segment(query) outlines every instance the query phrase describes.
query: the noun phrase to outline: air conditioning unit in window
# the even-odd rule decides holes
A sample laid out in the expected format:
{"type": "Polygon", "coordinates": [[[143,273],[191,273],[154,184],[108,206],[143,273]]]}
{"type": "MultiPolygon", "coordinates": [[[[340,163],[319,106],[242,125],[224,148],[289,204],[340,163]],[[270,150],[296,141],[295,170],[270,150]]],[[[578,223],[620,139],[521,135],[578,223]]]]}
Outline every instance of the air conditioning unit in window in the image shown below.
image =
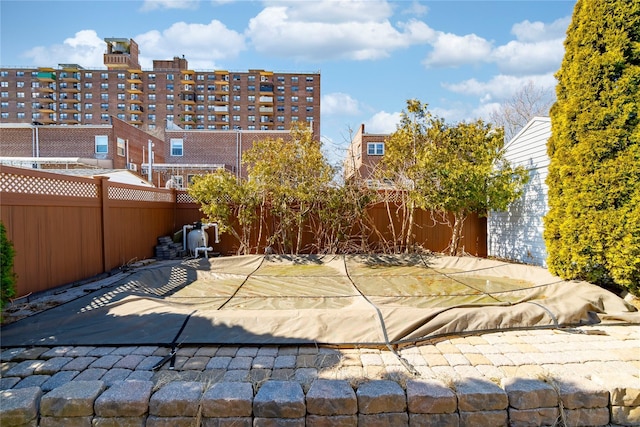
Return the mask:
{"type": "Polygon", "coordinates": [[[127,168],[128,170],[137,171],[137,165],[134,163],[127,163],[127,168]]]}

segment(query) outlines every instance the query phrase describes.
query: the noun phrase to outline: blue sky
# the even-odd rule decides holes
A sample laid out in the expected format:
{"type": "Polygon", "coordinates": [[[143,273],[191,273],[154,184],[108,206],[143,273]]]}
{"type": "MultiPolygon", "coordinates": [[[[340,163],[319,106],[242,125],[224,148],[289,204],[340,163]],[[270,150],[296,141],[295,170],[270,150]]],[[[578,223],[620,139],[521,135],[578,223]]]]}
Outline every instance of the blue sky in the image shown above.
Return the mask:
{"type": "Polygon", "coordinates": [[[452,123],[480,118],[487,119],[495,107],[531,81],[539,88],[555,88],[554,73],[558,70],[564,53],[563,42],[576,0],[498,1],[460,1],[296,0],[292,1],[176,0],[72,0],[0,0],[0,64],[4,67],[55,66],[59,63],[76,63],[86,68],[103,68],[104,37],[133,38],[140,46],[140,61],[143,69],[151,69],[153,60],[185,55],[190,69],[242,71],[260,69],[288,72],[321,72],[321,139],[332,163],[342,158],[351,135],[363,122],[368,133],[389,133],[394,131],[408,99],[416,98],[427,104],[433,113],[452,123]]]}

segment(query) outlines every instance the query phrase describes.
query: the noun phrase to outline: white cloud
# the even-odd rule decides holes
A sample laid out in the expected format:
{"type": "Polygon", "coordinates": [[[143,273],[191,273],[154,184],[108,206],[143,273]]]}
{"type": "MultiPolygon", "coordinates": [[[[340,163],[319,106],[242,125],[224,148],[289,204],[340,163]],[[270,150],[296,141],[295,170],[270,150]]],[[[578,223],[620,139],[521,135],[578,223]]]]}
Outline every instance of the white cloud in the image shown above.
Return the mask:
{"type": "Polygon", "coordinates": [[[516,36],[517,40],[524,42],[533,42],[558,39],[564,39],[568,26],[571,21],[571,17],[565,17],[548,24],[539,21],[531,22],[527,20],[513,25],[511,32],[516,36]]]}
{"type": "Polygon", "coordinates": [[[466,80],[462,82],[453,84],[447,83],[442,86],[455,93],[471,96],[475,96],[486,101],[490,100],[495,101],[508,99],[530,82],[542,89],[553,88],[557,83],[552,72],[541,75],[515,76],[502,74],[495,76],[488,81],[484,82],[473,79],[466,80]]]}
{"type": "Polygon", "coordinates": [[[531,43],[524,43],[516,41],[512,41],[505,45],[498,47],[491,55],[501,72],[513,74],[535,74],[549,72],[555,72],[560,66],[564,53],[563,39],[554,39],[531,43]]]}
{"type": "Polygon", "coordinates": [[[324,115],[356,115],[360,113],[360,107],[358,101],[354,99],[348,94],[337,92],[323,95],[321,99],[322,113],[324,115]]]}
{"type": "Polygon", "coordinates": [[[31,58],[34,64],[47,64],[70,63],[78,64],[84,67],[103,67],[103,57],[106,47],[104,40],[98,36],[96,32],[92,30],[83,30],[76,33],[73,37],[65,39],[62,44],[56,44],[48,46],[37,46],[25,52],[22,56],[27,58],[31,58]]]}
{"type": "Polygon", "coordinates": [[[401,118],[401,112],[388,113],[384,111],[380,111],[372,116],[370,119],[365,121],[365,129],[367,133],[380,134],[389,134],[394,132],[397,130],[397,126],[400,122],[401,118]]]}
{"type": "Polygon", "coordinates": [[[449,33],[440,33],[432,44],[433,50],[422,63],[428,67],[456,67],[462,65],[480,62],[488,60],[492,47],[491,43],[485,39],[474,34],[460,36],[449,33]]]}
{"type": "Polygon", "coordinates": [[[161,32],[156,30],[138,35],[134,37],[140,48],[140,62],[143,67],[151,67],[153,59],[169,59],[175,56],[185,56],[189,62],[189,68],[196,69],[211,69],[216,67],[213,61],[235,57],[246,48],[243,36],[235,31],[228,29],[224,24],[217,20],[213,20],[207,24],[190,24],[183,22],[178,22],[161,32]]]}
{"type": "Polygon", "coordinates": [[[302,59],[315,62],[340,59],[353,60],[370,60],[388,57],[392,51],[418,43],[424,43],[434,33],[426,24],[416,21],[398,24],[398,29],[387,20],[392,11],[387,2],[353,1],[316,1],[312,2],[296,1],[283,3],[267,7],[250,20],[246,34],[258,52],[277,56],[302,59]]]}
{"type": "Polygon", "coordinates": [[[389,3],[383,0],[326,0],[304,1],[295,0],[289,1],[277,1],[266,1],[267,8],[276,7],[286,7],[290,19],[294,22],[321,22],[333,24],[340,23],[365,22],[385,20],[391,16],[393,11],[389,3]]]}
{"type": "Polygon", "coordinates": [[[144,0],[141,11],[149,11],[159,9],[196,9],[198,5],[198,0],[144,0]]]}

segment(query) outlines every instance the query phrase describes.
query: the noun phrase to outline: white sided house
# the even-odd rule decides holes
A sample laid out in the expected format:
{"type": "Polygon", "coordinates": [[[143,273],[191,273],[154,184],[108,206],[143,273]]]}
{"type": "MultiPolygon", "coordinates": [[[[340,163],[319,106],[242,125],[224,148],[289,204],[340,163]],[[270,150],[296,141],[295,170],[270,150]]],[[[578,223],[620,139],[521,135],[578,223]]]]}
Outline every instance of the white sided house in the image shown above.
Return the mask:
{"type": "Polygon", "coordinates": [[[549,159],[547,153],[547,141],[551,134],[551,123],[549,117],[534,117],[525,126],[505,147],[505,157],[514,166],[522,165],[529,171],[530,181],[525,187],[523,196],[512,204],[506,212],[490,212],[487,223],[488,245],[488,255],[524,263],[546,267],[547,252],[543,236],[543,218],[548,211],[546,178],[548,173],[549,159]]]}

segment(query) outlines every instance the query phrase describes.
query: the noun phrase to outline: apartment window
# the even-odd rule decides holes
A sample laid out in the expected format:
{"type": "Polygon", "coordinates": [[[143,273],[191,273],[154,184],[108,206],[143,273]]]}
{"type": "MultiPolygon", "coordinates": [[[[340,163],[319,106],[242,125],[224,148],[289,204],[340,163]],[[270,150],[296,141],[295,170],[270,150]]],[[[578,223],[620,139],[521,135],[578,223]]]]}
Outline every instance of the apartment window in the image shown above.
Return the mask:
{"type": "Polygon", "coordinates": [[[17,106],[18,109],[22,109],[25,108],[25,103],[23,102],[17,102],[16,106],[17,106]]]}
{"type": "Polygon", "coordinates": [[[247,97],[248,101],[249,102],[255,102],[255,95],[250,95],[247,97]]]}
{"type": "Polygon", "coordinates": [[[117,113],[117,118],[124,121],[125,119],[126,121],[126,115],[123,113],[119,113],[118,115],[117,113]]]}
{"type": "Polygon", "coordinates": [[[25,113],[23,112],[18,112],[17,114],[17,118],[20,119],[24,119],[25,117],[25,113]]]}
{"type": "Polygon", "coordinates": [[[156,105],[154,104],[148,104],[148,110],[153,111],[157,110],[156,109],[156,105]]]}
{"type": "Polygon", "coordinates": [[[105,113],[102,113],[101,115],[101,119],[104,121],[108,121],[109,119],[109,114],[105,113]]]}
{"type": "Polygon", "coordinates": [[[248,111],[255,111],[255,107],[256,109],[255,105],[248,105],[247,107],[248,111]]]}
{"type": "Polygon", "coordinates": [[[233,121],[238,122],[242,119],[241,118],[239,115],[233,115],[232,118],[233,121]]]}
{"type": "Polygon", "coordinates": [[[234,81],[240,81],[241,78],[240,75],[236,74],[235,73],[232,77],[234,81]]]}
{"type": "Polygon", "coordinates": [[[0,108],[4,108],[2,109],[8,108],[9,105],[8,102],[4,101],[0,103],[0,108]]]}
{"type": "Polygon", "coordinates": [[[149,114],[148,116],[148,120],[152,122],[155,122],[156,118],[156,115],[154,114],[149,114]]]}
{"type": "Polygon", "coordinates": [[[204,86],[203,84],[199,84],[197,85],[196,86],[196,90],[200,92],[204,91],[204,86]]]}
{"type": "Polygon", "coordinates": [[[16,98],[24,98],[25,96],[24,92],[17,92],[16,96],[18,97],[16,98]]]}
{"type": "Polygon", "coordinates": [[[307,112],[313,112],[313,108],[314,110],[313,106],[307,106],[306,109],[307,112]]]}
{"type": "Polygon", "coordinates": [[[248,81],[251,82],[255,82],[255,75],[249,75],[248,77],[248,81]]]}
{"type": "Polygon", "coordinates": [[[298,76],[292,76],[291,78],[291,82],[294,83],[298,83],[298,76]]]}
{"type": "Polygon", "coordinates": [[[307,86],[306,88],[306,92],[313,92],[314,89],[313,86],[307,86]]]}
{"type": "Polygon", "coordinates": [[[107,90],[109,85],[107,84],[109,83],[101,83],[101,89],[103,90],[107,90]]]}
{"type": "Polygon", "coordinates": [[[151,101],[155,101],[156,99],[156,95],[154,94],[148,94],[148,100],[151,101]]]}
{"type": "Polygon", "coordinates": [[[40,83],[38,82],[32,82],[31,85],[32,88],[38,88],[40,87],[40,83]]]}
{"type": "Polygon", "coordinates": [[[88,89],[88,88],[92,88],[92,82],[85,82],[84,85],[84,87],[88,89]]]}
{"type": "Polygon", "coordinates": [[[279,82],[283,82],[285,81],[285,77],[283,76],[277,76],[277,81],[279,82]]]}
{"type": "Polygon", "coordinates": [[[125,74],[123,73],[117,73],[117,78],[119,79],[123,79],[125,78],[125,74]]]}
{"type": "Polygon", "coordinates": [[[123,111],[125,110],[125,105],[124,103],[120,103],[118,104],[117,105],[117,109],[123,111]]]}
{"type": "Polygon", "coordinates": [[[124,90],[125,88],[125,84],[123,83],[118,83],[117,85],[117,89],[120,90],[124,90]]]}
{"type": "Polygon", "coordinates": [[[307,76],[306,79],[307,82],[312,82],[314,81],[314,77],[310,76],[307,76]]]}
{"type": "Polygon", "coordinates": [[[174,80],[174,75],[172,74],[167,74],[166,79],[168,80],[172,80],[170,81],[174,80]]]}
{"type": "Polygon", "coordinates": [[[123,157],[125,156],[126,148],[126,143],[125,139],[118,137],[117,140],[117,150],[116,152],[118,156],[122,156],[123,157]]]}
{"type": "MultiPolygon", "coordinates": [[[[123,93],[118,93],[117,95],[117,99],[120,100],[125,100],[126,98],[125,94],[123,93]]],[[[134,99],[133,97],[132,99],[134,99]]]]}
{"type": "Polygon", "coordinates": [[[9,113],[7,112],[2,112],[0,116],[3,119],[8,119],[9,117],[9,113]]]}
{"type": "Polygon", "coordinates": [[[291,87],[291,91],[296,92],[297,92],[299,88],[298,87],[296,84],[295,86],[293,86],[291,87]]]}
{"type": "Polygon", "coordinates": [[[91,79],[92,77],[92,72],[86,72],[84,75],[85,78],[87,79],[91,79]]]}
{"type": "Polygon", "coordinates": [[[166,118],[169,121],[173,121],[174,119],[174,115],[172,114],[168,114],[167,113],[166,118]]]}
{"type": "Polygon", "coordinates": [[[20,88],[24,87],[24,82],[22,81],[18,81],[17,83],[16,81],[16,85],[19,89],[20,88]]]}
{"type": "Polygon", "coordinates": [[[291,102],[298,102],[298,96],[292,96],[291,98],[291,102]]]}
{"type": "Polygon", "coordinates": [[[384,143],[382,142],[376,142],[372,143],[368,143],[367,146],[367,154],[369,155],[373,155],[380,156],[384,154],[384,143]]]}
{"type": "Polygon", "coordinates": [[[196,76],[196,80],[199,81],[204,81],[205,77],[203,74],[197,74],[196,76]]]}
{"type": "Polygon", "coordinates": [[[108,153],[108,136],[104,135],[96,135],[95,138],[95,153],[108,153]]]}
{"type": "Polygon", "coordinates": [[[92,113],[85,113],[84,117],[86,121],[87,120],[92,120],[93,116],[92,113]]]}
{"type": "Polygon", "coordinates": [[[93,97],[92,95],[94,94],[91,93],[85,93],[85,99],[92,99],[93,97]]]}
{"type": "Polygon", "coordinates": [[[297,122],[298,120],[298,116],[291,116],[291,121],[293,122],[297,122]]]}
{"type": "Polygon", "coordinates": [[[108,79],[108,75],[109,77],[108,73],[101,73],[101,78],[104,79],[108,79]]]}
{"type": "Polygon", "coordinates": [[[285,119],[284,116],[277,116],[276,120],[278,121],[276,122],[283,123],[284,123],[285,119]]]}
{"type": "Polygon", "coordinates": [[[3,92],[5,91],[1,92],[0,93],[0,97],[4,98],[8,98],[9,97],[9,93],[7,92],[3,92]]]}
{"type": "Polygon", "coordinates": [[[171,152],[171,156],[183,156],[183,139],[181,138],[171,138],[170,141],[171,152]]]}
{"type": "Polygon", "coordinates": [[[233,98],[234,101],[241,101],[241,96],[239,95],[234,95],[233,98]]]}
{"type": "Polygon", "coordinates": [[[8,71],[0,71],[0,77],[8,77],[8,71]]]}
{"type": "Polygon", "coordinates": [[[166,97],[167,101],[173,101],[174,99],[174,95],[172,94],[167,94],[166,97]]]}
{"type": "MultiPolygon", "coordinates": [[[[233,85],[232,90],[235,91],[239,91],[241,90],[241,86],[239,85],[233,85]]],[[[255,87],[254,85],[254,89],[255,91],[255,87]]]]}
{"type": "Polygon", "coordinates": [[[277,86],[277,91],[278,91],[282,93],[285,91],[285,87],[283,86],[277,86]]]}
{"type": "Polygon", "coordinates": [[[310,123],[311,122],[313,122],[313,116],[307,116],[306,119],[306,121],[310,123]]]}
{"type": "Polygon", "coordinates": [[[232,108],[233,111],[240,111],[241,109],[242,108],[238,105],[234,105],[232,108]]]}
{"type": "Polygon", "coordinates": [[[306,97],[307,104],[308,103],[313,103],[314,98],[312,97],[306,97]]]}
{"type": "Polygon", "coordinates": [[[277,96],[277,102],[283,102],[285,101],[285,97],[283,96],[277,96]]]}
{"type": "Polygon", "coordinates": [[[104,94],[101,94],[101,100],[108,101],[109,97],[110,96],[106,93],[102,93],[104,94]]]}
{"type": "Polygon", "coordinates": [[[172,90],[174,90],[174,85],[170,83],[171,84],[167,84],[166,86],[166,90],[174,91],[172,90]]]}
{"type": "Polygon", "coordinates": [[[101,105],[101,109],[108,110],[109,108],[109,104],[107,103],[102,103],[101,105]]]}
{"type": "Polygon", "coordinates": [[[155,80],[156,76],[155,73],[150,73],[152,74],[148,74],[148,78],[151,80],[155,80]]]}
{"type": "Polygon", "coordinates": [[[251,115],[247,116],[248,123],[249,122],[253,122],[251,123],[255,122],[255,117],[254,115],[251,115]]]}
{"type": "Polygon", "coordinates": [[[291,109],[292,112],[298,112],[299,110],[298,106],[292,106],[291,109]]]}
{"type": "Polygon", "coordinates": [[[174,110],[174,105],[172,104],[167,104],[166,109],[171,111],[174,110]]]}
{"type": "Polygon", "coordinates": [[[92,103],[85,103],[84,105],[84,109],[87,110],[92,109],[92,103]]]}
{"type": "Polygon", "coordinates": [[[255,91],[255,85],[248,85],[247,87],[248,91],[253,91],[251,92],[255,91]]]}

